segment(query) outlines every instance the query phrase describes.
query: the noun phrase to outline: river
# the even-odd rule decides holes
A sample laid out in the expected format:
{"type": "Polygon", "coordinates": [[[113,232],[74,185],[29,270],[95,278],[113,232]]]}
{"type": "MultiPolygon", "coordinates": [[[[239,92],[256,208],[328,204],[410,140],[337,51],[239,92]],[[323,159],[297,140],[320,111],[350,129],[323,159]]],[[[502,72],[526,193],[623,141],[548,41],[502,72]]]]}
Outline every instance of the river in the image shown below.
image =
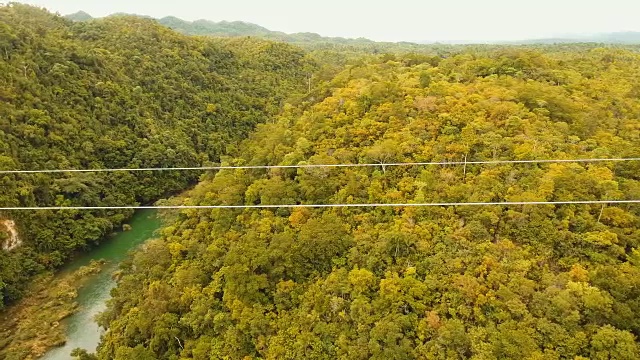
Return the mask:
{"type": "Polygon", "coordinates": [[[103,259],[107,261],[101,272],[89,278],[84,286],[78,290],[77,301],[80,307],[78,312],[63,321],[66,326],[67,343],[63,346],[53,349],[45,354],[41,359],[46,360],[69,360],[72,349],[81,348],[94,352],[99,342],[102,331],[94,320],[95,316],[106,308],[106,302],[110,297],[110,291],[116,285],[112,277],[113,272],[118,268],[119,263],[125,259],[128,252],[152,237],[155,231],[160,227],[161,223],[155,210],[141,210],[136,213],[128,223],[133,227],[130,231],[121,232],[91,251],[80,256],[64,268],[63,273],[73,271],[88,264],[93,260],[103,259]]]}

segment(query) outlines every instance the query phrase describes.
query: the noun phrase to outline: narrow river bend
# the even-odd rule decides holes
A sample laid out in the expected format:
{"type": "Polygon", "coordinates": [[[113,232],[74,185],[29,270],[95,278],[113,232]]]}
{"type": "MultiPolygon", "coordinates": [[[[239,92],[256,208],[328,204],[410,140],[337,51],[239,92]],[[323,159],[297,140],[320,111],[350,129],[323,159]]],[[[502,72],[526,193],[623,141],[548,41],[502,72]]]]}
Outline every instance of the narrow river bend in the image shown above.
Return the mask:
{"type": "Polygon", "coordinates": [[[160,227],[161,223],[157,216],[156,210],[141,210],[136,213],[128,223],[132,226],[132,230],[119,233],[93,250],[77,258],[66,267],[63,272],[75,271],[82,266],[88,265],[91,261],[103,259],[107,262],[100,273],[93,275],[79,291],[77,301],[79,305],[79,311],[65,320],[67,340],[65,345],[47,352],[41,359],[48,360],[69,360],[72,349],[81,348],[94,352],[99,342],[102,331],[94,321],[95,316],[106,308],[106,302],[110,297],[110,291],[115,286],[115,282],[112,278],[112,274],[117,269],[120,262],[124,260],[129,252],[147,240],[151,239],[155,231],[160,227]]]}

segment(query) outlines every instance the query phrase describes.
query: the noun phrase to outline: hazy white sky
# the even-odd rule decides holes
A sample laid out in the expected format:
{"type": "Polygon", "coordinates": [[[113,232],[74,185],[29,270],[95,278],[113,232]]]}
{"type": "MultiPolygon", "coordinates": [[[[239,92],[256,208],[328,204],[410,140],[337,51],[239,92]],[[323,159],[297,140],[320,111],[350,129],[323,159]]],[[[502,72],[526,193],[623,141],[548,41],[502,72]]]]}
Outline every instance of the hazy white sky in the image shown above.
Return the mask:
{"type": "Polygon", "coordinates": [[[287,32],[315,32],[325,36],[364,37],[379,41],[466,40],[516,40],[556,36],[571,33],[588,33],[622,31],[640,31],[640,0],[401,0],[386,1],[380,0],[198,0],[27,0],[22,2],[42,6],[65,15],[82,9],[97,18],[116,12],[136,13],[156,17],[171,15],[188,20],[205,19],[217,21],[224,20],[238,20],[255,23],[270,29],[287,32]]]}

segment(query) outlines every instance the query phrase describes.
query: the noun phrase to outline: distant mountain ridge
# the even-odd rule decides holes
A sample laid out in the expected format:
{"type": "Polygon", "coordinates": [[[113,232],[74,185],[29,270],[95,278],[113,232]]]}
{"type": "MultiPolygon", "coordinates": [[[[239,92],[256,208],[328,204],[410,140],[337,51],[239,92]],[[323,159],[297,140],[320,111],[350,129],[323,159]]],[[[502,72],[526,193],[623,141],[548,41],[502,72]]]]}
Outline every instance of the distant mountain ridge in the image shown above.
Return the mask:
{"type": "MultiPolygon", "coordinates": [[[[305,32],[289,34],[277,31],[273,31],[255,24],[239,21],[224,21],[216,22],[204,19],[193,21],[188,21],[172,16],[168,16],[160,19],[156,19],[160,24],[182,33],[192,35],[230,37],[247,36],[252,36],[291,43],[324,42],[346,44],[364,44],[362,43],[374,44],[378,42],[363,38],[352,39],[339,37],[324,37],[315,33],[305,32]]],[[[82,11],[73,14],[65,15],[65,18],[75,21],[88,21],[94,19],[90,15],[82,11]]],[[[124,15],[129,15],[140,16],[140,15],[116,13],[109,16],[124,15]]]]}
{"type": "MultiPolygon", "coordinates": [[[[231,22],[227,21],[216,22],[208,20],[199,20],[191,22],[172,16],[168,16],[157,20],[162,24],[180,32],[187,32],[196,35],[209,35],[232,36],[244,36],[248,35],[259,36],[268,36],[277,33],[255,24],[238,21],[231,22]]],[[[286,35],[283,32],[278,34],[286,35]]]]}
{"type": "Polygon", "coordinates": [[[65,15],[65,18],[75,21],[86,21],[94,19],[91,15],[83,11],[79,11],[73,14],[65,15]]]}
{"type": "MultiPolygon", "coordinates": [[[[203,19],[194,21],[188,21],[172,16],[155,19],[161,24],[182,33],[192,35],[230,37],[251,36],[297,44],[312,43],[320,43],[350,45],[375,44],[379,42],[364,38],[355,39],[338,37],[324,37],[315,33],[305,32],[288,34],[280,31],[273,31],[259,25],[240,21],[223,21],[217,22],[203,19]]],[[[589,43],[623,44],[625,45],[640,44],[640,32],[627,31],[629,32],[616,32],[587,35],[574,35],[563,37],[553,38],[525,39],[517,41],[490,41],[486,42],[472,41],[430,41],[418,42],[422,44],[466,44],[521,45],[544,44],[589,43]]],[[[87,21],[94,18],[83,10],[64,17],[74,21],[87,21]]],[[[399,42],[403,44],[419,44],[410,42],[399,42]]],[[[116,16],[125,14],[112,14],[116,16]]]]}
{"type": "Polygon", "coordinates": [[[508,43],[523,44],[544,44],[567,43],[596,43],[619,44],[640,44],[640,32],[626,31],[628,32],[621,32],[601,33],[589,35],[576,35],[554,38],[531,39],[512,42],[508,43]]]}
{"type": "Polygon", "coordinates": [[[368,43],[373,44],[377,42],[363,38],[352,39],[339,37],[324,37],[316,33],[304,32],[288,34],[280,31],[273,31],[256,24],[239,21],[224,21],[216,22],[208,20],[197,20],[192,22],[183,20],[172,16],[158,19],[158,22],[163,25],[182,33],[192,35],[232,37],[239,36],[252,36],[292,43],[324,42],[346,44],[355,43],[359,44],[368,43]]]}

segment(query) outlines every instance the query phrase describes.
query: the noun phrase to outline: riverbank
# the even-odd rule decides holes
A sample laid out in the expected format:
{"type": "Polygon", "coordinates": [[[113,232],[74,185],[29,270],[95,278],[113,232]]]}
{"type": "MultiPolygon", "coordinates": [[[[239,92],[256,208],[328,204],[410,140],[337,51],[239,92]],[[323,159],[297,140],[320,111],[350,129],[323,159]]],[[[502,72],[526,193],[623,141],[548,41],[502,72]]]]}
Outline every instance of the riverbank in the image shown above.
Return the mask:
{"type": "Polygon", "coordinates": [[[0,313],[0,358],[8,360],[29,359],[36,359],[46,353],[49,349],[63,345],[66,341],[66,330],[63,320],[78,311],[79,305],[76,300],[78,296],[78,290],[94,275],[100,272],[104,264],[104,261],[92,261],[89,265],[81,267],[73,272],[57,277],[50,273],[40,276],[31,286],[28,293],[19,303],[0,313]]]}
{"type": "Polygon", "coordinates": [[[155,210],[143,210],[137,212],[128,222],[130,230],[120,232],[103,242],[97,247],[76,257],[55,275],[51,273],[39,276],[30,286],[28,293],[21,301],[0,313],[0,359],[5,360],[41,359],[46,360],[69,360],[72,349],[81,348],[93,352],[99,341],[102,330],[94,321],[95,316],[105,309],[111,290],[115,285],[113,273],[132,250],[151,238],[162,223],[155,210]]]}

